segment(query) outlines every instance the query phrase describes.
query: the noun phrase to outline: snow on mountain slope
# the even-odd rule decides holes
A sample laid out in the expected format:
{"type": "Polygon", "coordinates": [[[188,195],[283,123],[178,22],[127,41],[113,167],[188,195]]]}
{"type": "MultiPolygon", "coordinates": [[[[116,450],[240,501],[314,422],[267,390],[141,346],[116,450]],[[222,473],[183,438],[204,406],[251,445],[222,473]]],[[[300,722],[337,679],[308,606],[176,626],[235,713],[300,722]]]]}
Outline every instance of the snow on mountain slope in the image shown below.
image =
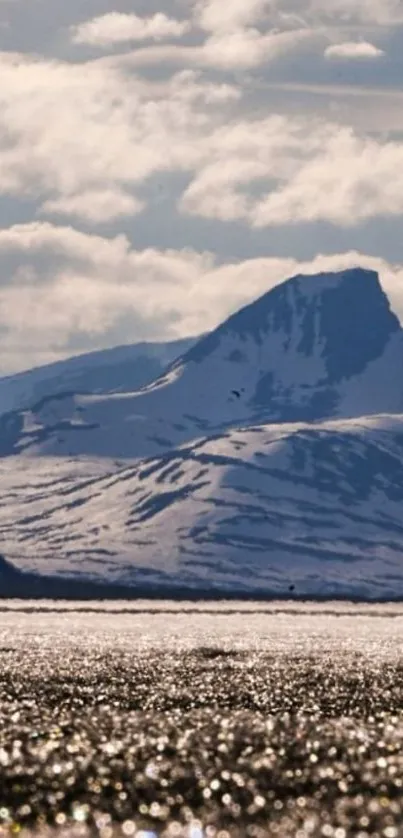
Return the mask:
{"type": "Polygon", "coordinates": [[[269,425],[228,431],[142,462],[15,456],[2,461],[0,472],[0,531],[3,553],[17,568],[41,573],[134,585],[157,583],[162,587],[178,584],[194,588],[286,592],[292,583],[300,594],[356,595],[372,597],[403,596],[403,416],[382,416],[317,423],[269,425]]]}
{"type": "Polygon", "coordinates": [[[197,339],[190,338],[164,343],[137,343],[89,353],[6,377],[0,378],[0,413],[25,408],[36,403],[45,397],[67,392],[96,393],[113,393],[139,389],[159,376],[169,364],[189,349],[197,339]]]}
{"type": "Polygon", "coordinates": [[[226,428],[269,422],[320,421],[327,418],[403,412],[403,333],[374,272],[356,269],[333,274],[294,277],[234,315],[209,335],[197,343],[152,384],[139,391],[97,396],[82,396],[72,393],[44,399],[29,411],[10,413],[0,418],[0,452],[3,456],[24,451],[29,453],[67,456],[150,457],[200,437],[222,432],[226,428]]]}

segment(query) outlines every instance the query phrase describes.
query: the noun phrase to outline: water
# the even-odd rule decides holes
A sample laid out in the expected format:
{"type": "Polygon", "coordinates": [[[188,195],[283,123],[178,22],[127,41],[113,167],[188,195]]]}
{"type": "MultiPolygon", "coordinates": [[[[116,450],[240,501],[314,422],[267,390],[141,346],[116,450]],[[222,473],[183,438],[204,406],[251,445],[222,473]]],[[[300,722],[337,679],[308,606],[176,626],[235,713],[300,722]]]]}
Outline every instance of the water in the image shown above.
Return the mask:
{"type": "Polygon", "coordinates": [[[17,835],[34,830],[112,838],[115,834],[148,838],[161,835],[206,838],[286,836],[340,837],[376,835],[393,838],[403,835],[403,605],[260,603],[67,603],[2,601],[0,605],[0,833],[17,835]]]}

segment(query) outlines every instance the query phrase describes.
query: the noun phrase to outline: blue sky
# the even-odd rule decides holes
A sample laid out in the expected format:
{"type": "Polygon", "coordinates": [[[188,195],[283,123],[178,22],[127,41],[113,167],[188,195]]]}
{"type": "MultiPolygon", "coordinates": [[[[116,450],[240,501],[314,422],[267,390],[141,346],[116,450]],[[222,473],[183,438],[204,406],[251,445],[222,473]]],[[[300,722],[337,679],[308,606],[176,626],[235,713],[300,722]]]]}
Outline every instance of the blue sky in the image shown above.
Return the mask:
{"type": "Polygon", "coordinates": [[[159,0],[0,0],[0,338],[3,374],[84,351],[142,339],[169,339],[205,331],[243,304],[296,271],[335,269],[359,262],[379,270],[396,312],[403,317],[403,0],[159,0]]]}

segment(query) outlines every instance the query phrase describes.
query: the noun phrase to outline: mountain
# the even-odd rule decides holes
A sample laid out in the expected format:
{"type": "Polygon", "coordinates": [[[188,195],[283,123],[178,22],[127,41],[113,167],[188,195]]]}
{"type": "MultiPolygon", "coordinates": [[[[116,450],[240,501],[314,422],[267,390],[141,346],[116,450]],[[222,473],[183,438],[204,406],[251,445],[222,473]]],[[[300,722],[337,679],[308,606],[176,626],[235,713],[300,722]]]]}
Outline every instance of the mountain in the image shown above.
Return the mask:
{"type": "Polygon", "coordinates": [[[42,455],[127,457],[132,458],[154,456],[203,436],[221,433],[226,429],[260,423],[318,422],[325,419],[403,412],[403,331],[374,272],[356,269],[339,273],[295,277],[274,289],[230,318],[209,335],[196,343],[157,380],[139,391],[100,395],[82,395],[72,392],[44,398],[29,410],[11,412],[0,418],[0,452],[2,456],[23,452],[42,455]]]}
{"type": "Polygon", "coordinates": [[[29,583],[50,577],[70,585],[69,580],[125,586],[143,593],[151,588],[167,595],[175,588],[194,592],[264,592],[282,595],[291,589],[303,596],[403,597],[403,332],[375,273],[358,269],[332,274],[294,277],[229,318],[214,331],[190,347],[157,379],[138,391],[80,395],[75,392],[46,396],[28,409],[12,411],[0,417],[0,535],[6,563],[0,576],[0,591],[15,590],[23,576],[29,583]]]}
{"type": "Polygon", "coordinates": [[[0,413],[26,408],[44,398],[66,392],[88,393],[95,394],[114,393],[139,389],[159,376],[170,363],[185,352],[196,342],[196,337],[164,343],[140,343],[92,352],[12,375],[0,378],[0,413]]]}
{"type": "Polygon", "coordinates": [[[0,472],[0,533],[3,553],[18,569],[45,576],[123,585],[144,591],[150,587],[168,595],[173,587],[202,592],[268,592],[284,596],[292,584],[299,595],[382,597],[403,597],[403,417],[386,416],[308,424],[265,425],[229,431],[213,439],[204,439],[149,460],[117,463],[104,458],[86,459],[16,457],[6,459],[0,472]]]}

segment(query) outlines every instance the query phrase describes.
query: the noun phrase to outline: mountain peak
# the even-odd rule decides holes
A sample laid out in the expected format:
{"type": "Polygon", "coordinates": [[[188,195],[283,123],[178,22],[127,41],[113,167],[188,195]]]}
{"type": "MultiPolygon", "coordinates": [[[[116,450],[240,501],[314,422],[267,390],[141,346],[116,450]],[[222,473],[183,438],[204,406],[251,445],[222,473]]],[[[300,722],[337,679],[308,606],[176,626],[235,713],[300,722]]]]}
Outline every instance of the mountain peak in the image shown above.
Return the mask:
{"type": "Polygon", "coordinates": [[[198,367],[210,368],[210,376],[219,368],[223,358],[239,371],[226,376],[228,380],[240,379],[235,389],[248,394],[249,402],[260,416],[265,416],[268,421],[310,421],[346,411],[348,416],[357,409],[353,383],[359,376],[362,384],[361,396],[370,414],[378,403],[382,406],[386,388],[381,380],[374,381],[372,367],[384,357],[387,347],[392,359],[380,364],[387,367],[382,374],[388,381],[388,408],[399,397],[403,348],[402,333],[398,319],[392,311],[377,272],[356,267],[338,272],[297,275],[278,285],[230,317],[208,336],[197,343],[181,360],[184,367],[191,366],[193,377],[198,367]],[[394,335],[398,345],[395,350],[389,346],[394,335]]]}
{"type": "Polygon", "coordinates": [[[336,273],[324,273],[313,276],[300,276],[290,281],[289,289],[294,291],[295,300],[299,302],[303,338],[299,348],[309,356],[314,350],[314,322],[316,318],[316,337],[323,342],[323,353],[329,378],[334,383],[362,372],[368,364],[382,354],[392,334],[400,330],[399,321],[390,308],[389,301],[381,285],[378,274],[374,271],[355,268],[336,273]]]}
{"type": "Polygon", "coordinates": [[[303,284],[305,292],[318,293],[322,293],[331,289],[336,289],[340,286],[349,286],[349,290],[353,294],[361,293],[365,288],[369,284],[376,286],[381,293],[384,293],[380,282],[378,273],[376,271],[359,267],[354,267],[342,270],[327,272],[323,271],[312,274],[299,274],[292,277],[282,284],[292,285],[296,283],[303,284]]]}
{"type": "Polygon", "coordinates": [[[231,336],[237,336],[243,341],[254,339],[260,346],[274,333],[284,333],[283,348],[286,352],[298,337],[298,351],[307,356],[313,355],[316,346],[320,343],[327,361],[329,374],[332,379],[348,377],[362,370],[367,364],[381,353],[392,333],[400,329],[399,321],[390,309],[389,302],[375,271],[358,268],[351,268],[344,271],[309,275],[297,275],[278,285],[253,302],[232,315],[214,331],[189,350],[182,360],[199,363],[216,350],[222,340],[231,336]]]}

